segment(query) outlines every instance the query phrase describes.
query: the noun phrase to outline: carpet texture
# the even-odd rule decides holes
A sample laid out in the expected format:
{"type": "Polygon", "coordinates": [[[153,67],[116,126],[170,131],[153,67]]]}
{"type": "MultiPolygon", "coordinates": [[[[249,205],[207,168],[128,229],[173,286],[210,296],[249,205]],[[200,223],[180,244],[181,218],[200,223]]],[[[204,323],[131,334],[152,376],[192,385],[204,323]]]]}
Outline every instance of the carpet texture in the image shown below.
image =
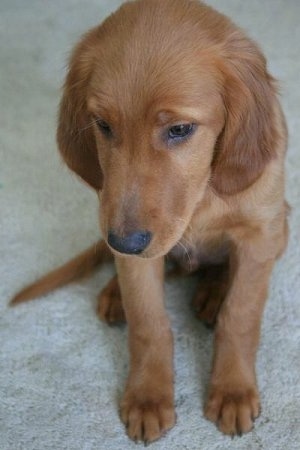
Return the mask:
{"type": "MultiPolygon", "coordinates": [[[[0,0],[0,106],[1,110],[0,153],[0,309],[0,450],[81,450],[132,449],[137,447],[128,440],[118,417],[118,404],[128,369],[126,327],[110,328],[99,321],[95,314],[96,296],[112,274],[114,269],[108,266],[91,278],[57,291],[40,300],[12,309],[7,308],[7,302],[17,289],[81,251],[98,238],[97,201],[95,195],[78,182],[62,164],[56,150],[55,135],[57,106],[69,51],[82,33],[99,22],[122,2],[115,0],[91,0],[87,2],[76,0],[0,0]]],[[[278,449],[295,450],[300,448],[300,368],[299,361],[300,325],[299,308],[300,272],[300,219],[299,215],[300,179],[299,143],[300,139],[300,88],[299,84],[300,62],[300,0],[208,0],[210,4],[227,14],[260,43],[269,60],[270,71],[281,81],[282,102],[288,121],[290,140],[287,162],[287,197],[293,208],[290,220],[291,234],[289,247],[273,273],[268,303],[264,318],[257,367],[262,404],[262,413],[252,433],[232,440],[220,434],[213,425],[204,419],[202,410],[209,374],[212,351],[212,333],[194,318],[189,304],[194,284],[185,280],[166,282],[166,301],[175,337],[176,400],[178,420],[175,428],[150,448],[173,450],[234,450],[278,449]]]]}

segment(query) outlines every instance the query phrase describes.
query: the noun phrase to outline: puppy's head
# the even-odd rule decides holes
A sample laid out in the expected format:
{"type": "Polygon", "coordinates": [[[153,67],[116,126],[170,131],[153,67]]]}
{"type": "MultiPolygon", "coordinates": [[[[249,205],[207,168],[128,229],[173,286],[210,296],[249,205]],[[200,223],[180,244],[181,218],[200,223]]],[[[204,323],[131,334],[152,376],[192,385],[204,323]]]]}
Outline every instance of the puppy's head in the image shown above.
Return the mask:
{"type": "Polygon", "coordinates": [[[272,155],[275,133],[272,124],[274,89],[270,78],[266,71],[265,60],[255,45],[225,18],[208,7],[190,0],[144,0],[126,4],[100,26],[86,35],[73,53],[61,103],[58,131],[58,142],[60,150],[69,167],[98,192],[100,200],[100,218],[103,237],[114,250],[120,253],[154,257],[167,253],[182,236],[207,189],[213,189],[218,195],[233,195],[249,187],[261,174],[272,155]]]}

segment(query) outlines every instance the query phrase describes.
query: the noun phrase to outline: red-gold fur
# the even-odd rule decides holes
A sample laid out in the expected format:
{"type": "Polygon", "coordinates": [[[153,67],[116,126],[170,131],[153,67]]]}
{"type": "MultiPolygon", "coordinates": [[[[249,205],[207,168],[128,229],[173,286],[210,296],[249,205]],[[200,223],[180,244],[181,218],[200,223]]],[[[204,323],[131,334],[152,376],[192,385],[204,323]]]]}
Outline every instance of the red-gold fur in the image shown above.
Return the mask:
{"type": "MultiPolygon", "coordinates": [[[[168,254],[187,270],[197,270],[201,264],[205,266],[194,303],[198,317],[216,325],[214,360],[205,413],[226,434],[245,433],[251,429],[260,409],[255,372],[255,358],[262,314],[267,296],[270,275],[275,261],[285,248],[288,233],[287,220],[288,207],[284,199],[284,161],[287,137],[285,122],[276,95],[276,83],[267,71],[265,58],[255,43],[225,17],[203,4],[192,0],[139,0],[125,4],[102,24],[87,33],[76,47],[72,56],[61,102],[57,137],[60,151],[67,165],[98,193],[100,201],[100,219],[103,238],[107,241],[108,230],[114,229],[121,235],[136,229],[151,230],[154,238],[141,256],[125,256],[113,250],[118,274],[101,293],[99,299],[99,316],[110,323],[126,319],[129,326],[130,372],[121,407],[121,416],[132,439],[154,441],[175,424],[172,351],[173,347],[170,326],[163,304],[164,256],[168,254]],[[198,126],[192,136],[173,147],[162,138],[163,130],[179,123],[193,123],[198,126]],[[95,121],[100,119],[108,123],[114,132],[109,139],[100,132],[95,121]]],[[[78,275],[77,268],[93,254],[89,252],[50,276],[18,295],[16,301],[27,299],[78,275]]],[[[95,255],[90,267],[101,261],[95,255]]]]}

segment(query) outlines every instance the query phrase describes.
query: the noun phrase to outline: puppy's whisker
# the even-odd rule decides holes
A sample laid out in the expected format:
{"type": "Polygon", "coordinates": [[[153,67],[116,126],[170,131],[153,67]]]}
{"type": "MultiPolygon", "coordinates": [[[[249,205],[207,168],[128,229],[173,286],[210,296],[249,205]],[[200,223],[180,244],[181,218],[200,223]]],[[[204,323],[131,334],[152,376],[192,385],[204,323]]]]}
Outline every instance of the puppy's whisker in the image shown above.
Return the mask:
{"type": "Polygon", "coordinates": [[[193,247],[193,243],[186,238],[184,237],[182,237],[181,240],[185,242],[185,244],[189,247],[193,247]]]}
{"type": "Polygon", "coordinates": [[[90,128],[95,124],[97,123],[97,119],[95,119],[86,126],[82,128],[81,127],[78,131],[78,135],[79,134],[86,130],[90,128]]]}
{"type": "Polygon", "coordinates": [[[193,232],[193,228],[190,223],[188,224],[187,225],[186,220],[179,218],[176,219],[177,222],[181,222],[186,225],[186,229],[185,231],[191,230],[189,231],[193,232]]]}
{"type": "Polygon", "coordinates": [[[180,240],[178,243],[183,249],[188,259],[189,267],[190,271],[192,267],[192,265],[191,258],[187,248],[180,240]]]}

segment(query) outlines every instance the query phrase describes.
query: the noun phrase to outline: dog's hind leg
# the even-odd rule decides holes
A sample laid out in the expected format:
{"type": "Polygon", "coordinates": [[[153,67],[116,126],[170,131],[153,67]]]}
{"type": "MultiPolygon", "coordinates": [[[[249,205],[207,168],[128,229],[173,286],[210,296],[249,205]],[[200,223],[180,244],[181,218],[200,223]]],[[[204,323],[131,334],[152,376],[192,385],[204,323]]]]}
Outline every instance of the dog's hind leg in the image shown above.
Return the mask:
{"type": "Polygon", "coordinates": [[[217,265],[209,265],[199,269],[199,282],[197,287],[197,291],[192,302],[192,305],[198,319],[206,323],[207,325],[212,326],[215,324],[218,313],[222,303],[226,296],[228,291],[230,282],[229,271],[229,262],[228,261],[217,265]]]}
{"type": "Polygon", "coordinates": [[[117,275],[115,275],[108,283],[100,293],[98,297],[97,313],[100,319],[110,325],[121,323],[126,321],[124,310],[123,308],[121,294],[117,275]]]}

